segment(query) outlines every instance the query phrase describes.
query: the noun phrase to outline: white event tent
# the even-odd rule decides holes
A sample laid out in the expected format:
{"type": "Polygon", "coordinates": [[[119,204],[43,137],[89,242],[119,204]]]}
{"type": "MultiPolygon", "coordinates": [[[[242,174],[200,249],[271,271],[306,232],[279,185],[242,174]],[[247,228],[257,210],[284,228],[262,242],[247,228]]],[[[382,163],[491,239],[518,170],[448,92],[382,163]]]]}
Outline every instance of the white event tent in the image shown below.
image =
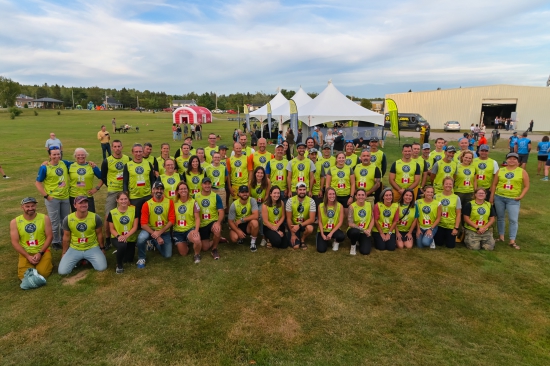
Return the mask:
{"type": "MultiPolygon", "coordinates": [[[[287,103],[288,106],[288,100],[284,97],[280,91],[279,91],[275,97],[269,102],[271,106],[272,112],[272,117],[273,115],[273,110],[281,106],[282,104],[287,103]]],[[[249,114],[250,117],[254,117],[257,119],[261,122],[262,122],[267,119],[267,104],[257,110],[250,113],[249,114]]]]}
{"type": "MultiPolygon", "coordinates": [[[[290,120],[290,103],[287,99],[282,105],[275,109],[272,109],[272,117],[278,120],[280,125],[285,121],[290,120]]],[[[300,86],[300,88],[291,99],[296,103],[298,110],[303,106],[312,101],[312,99],[300,86]]]]}
{"type": "Polygon", "coordinates": [[[310,127],[333,121],[348,120],[363,121],[383,126],[384,120],[384,115],[369,110],[357,104],[349,99],[344,95],[329,81],[328,85],[323,92],[310,102],[306,104],[302,107],[298,107],[298,119],[304,122],[310,127]]]}

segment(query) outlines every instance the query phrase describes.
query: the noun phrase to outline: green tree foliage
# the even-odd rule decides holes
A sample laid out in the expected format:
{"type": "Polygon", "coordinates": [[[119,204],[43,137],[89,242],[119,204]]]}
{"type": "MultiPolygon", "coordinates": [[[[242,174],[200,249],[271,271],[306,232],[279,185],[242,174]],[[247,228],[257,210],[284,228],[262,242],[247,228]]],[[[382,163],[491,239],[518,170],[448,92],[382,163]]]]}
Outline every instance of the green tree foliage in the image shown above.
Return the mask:
{"type": "Polygon", "coordinates": [[[205,93],[198,97],[197,103],[200,107],[201,106],[205,107],[211,110],[215,108],[215,95],[212,93],[205,93]]]}
{"type": "Polygon", "coordinates": [[[361,103],[360,105],[365,108],[371,110],[372,108],[372,104],[370,100],[366,99],[362,98],[364,99],[361,99],[361,103]]]}
{"type": "Polygon", "coordinates": [[[18,83],[11,80],[11,79],[0,76],[0,105],[14,106],[17,97],[21,92],[21,87],[18,83]]]}
{"type": "Polygon", "coordinates": [[[57,85],[52,86],[51,88],[52,94],[52,98],[60,100],[62,100],[61,90],[60,86],[56,84],[57,85]]]}
{"type": "Polygon", "coordinates": [[[280,91],[283,96],[285,96],[286,99],[290,99],[295,95],[295,91],[291,90],[281,89],[281,91],[280,91]]]}

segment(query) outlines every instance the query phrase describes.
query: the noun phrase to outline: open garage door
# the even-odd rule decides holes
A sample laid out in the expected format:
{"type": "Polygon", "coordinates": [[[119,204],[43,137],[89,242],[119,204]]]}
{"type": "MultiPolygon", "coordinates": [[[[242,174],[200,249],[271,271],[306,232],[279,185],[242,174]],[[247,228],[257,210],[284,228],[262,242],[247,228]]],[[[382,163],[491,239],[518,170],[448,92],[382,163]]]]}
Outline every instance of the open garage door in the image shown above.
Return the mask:
{"type": "Polygon", "coordinates": [[[511,118],[513,112],[516,112],[517,99],[482,99],[481,119],[486,126],[494,126],[494,122],[496,117],[507,118],[511,118]]]}

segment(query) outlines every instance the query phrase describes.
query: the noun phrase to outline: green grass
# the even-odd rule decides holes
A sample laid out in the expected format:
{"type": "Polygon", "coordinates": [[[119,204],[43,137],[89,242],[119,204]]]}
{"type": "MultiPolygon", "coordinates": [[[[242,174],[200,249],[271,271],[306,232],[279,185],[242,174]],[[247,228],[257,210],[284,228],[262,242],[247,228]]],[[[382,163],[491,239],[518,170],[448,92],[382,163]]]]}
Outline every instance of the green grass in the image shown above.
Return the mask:
{"type": "MultiPolygon", "coordinates": [[[[111,119],[140,126],[141,132],[121,135],[127,154],[134,142],[152,142],[157,156],[160,142],[171,142],[171,114],[165,113],[63,111],[59,117],[54,111],[39,111],[38,117],[26,109],[21,116],[11,121],[8,114],[0,112],[1,143],[0,148],[1,164],[12,180],[0,180],[0,243],[0,364],[5,365],[151,365],[257,364],[261,365],[328,364],[424,365],[429,364],[474,365],[550,365],[550,251],[546,243],[548,208],[547,190],[549,186],[535,177],[536,157],[532,156],[528,167],[533,186],[522,204],[518,241],[520,252],[499,243],[494,252],[472,252],[462,247],[452,250],[398,250],[392,253],[375,251],[369,256],[350,257],[348,240],[337,253],[316,254],[312,240],[308,251],[259,249],[254,255],[244,246],[221,244],[221,261],[214,262],[206,253],[200,265],[193,265],[191,257],[164,260],[156,253],[148,253],[148,267],[143,271],[127,265],[124,275],[115,275],[114,255],[107,254],[109,269],[104,272],[87,271],[80,282],[69,284],[54,271],[45,287],[30,291],[21,291],[16,273],[17,257],[8,238],[9,221],[20,213],[19,201],[26,195],[38,195],[33,183],[39,165],[47,156],[43,145],[53,130],[65,145],[66,156],[77,147],[87,148],[91,161],[101,162],[101,149],[95,137],[101,123],[110,127],[111,119]]],[[[204,129],[203,136],[212,131],[222,136],[222,143],[230,144],[232,132],[238,122],[227,122],[225,115],[204,129]]],[[[396,140],[388,140],[385,149],[390,162],[400,156],[396,140]]],[[[503,140],[491,155],[502,162],[506,147],[503,140]]],[[[102,212],[105,189],[99,192],[99,206],[102,212]]],[[[54,252],[54,262],[59,263],[60,253],[54,252]]],[[[81,271],[75,271],[68,279],[74,279],[81,271]]],[[[206,139],[194,145],[204,147],[206,139]]],[[[41,202],[38,210],[46,212],[41,202]]]]}

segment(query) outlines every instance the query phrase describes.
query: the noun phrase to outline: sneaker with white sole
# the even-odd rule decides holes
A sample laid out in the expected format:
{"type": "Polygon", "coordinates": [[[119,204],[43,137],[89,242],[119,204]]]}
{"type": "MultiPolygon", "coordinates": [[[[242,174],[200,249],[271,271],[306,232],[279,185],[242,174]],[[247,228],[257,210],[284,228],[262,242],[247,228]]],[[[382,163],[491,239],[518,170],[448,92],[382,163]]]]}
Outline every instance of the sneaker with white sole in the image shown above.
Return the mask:
{"type": "Polygon", "coordinates": [[[267,242],[265,239],[262,239],[261,243],[259,244],[263,247],[266,246],[267,242]]]}
{"type": "Polygon", "coordinates": [[[124,273],[124,268],[122,268],[116,267],[116,274],[120,274],[124,273]]]}
{"type": "Polygon", "coordinates": [[[201,258],[200,254],[196,254],[195,256],[194,254],[194,263],[197,264],[201,262],[201,258]]]}
{"type": "Polygon", "coordinates": [[[356,245],[354,244],[352,245],[351,246],[350,251],[350,255],[356,255],[356,245]]]}
{"type": "Polygon", "coordinates": [[[257,251],[257,247],[255,243],[251,243],[250,246],[250,250],[251,252],[255,252],[257,251]]]}
{"type": "Polygon", "coordinates": [[[334,251],[338,251],[339,247],[339,243],[335,241],[334,241],[332,245],[332,250],[334,251]]]}
{"type": "Polygon", "coordinates": [[[144,259],[139,259],[136,264],[136,265],[138,269],[142,269],[145,268],[146,264],[146,260],[144,259]]]}
{"type": "Polygon", "coordinates": [[[211,254],[214,259],[215,260],[219,260],[220,257],[217,249],[213,249],[211,253],[211,254]]]}
{"type": "Polygon", "coordinates": [[[9,176],[5,176],[2,178],[6,179],[10,179],[10,177],[9,176]]]}
{"type": "Polygon", "coordinates": [[[432,243],[430,245],[430,249],[436,249],[436,246],[434,241],[432,241],[432,243]]]}
{"type": "Polygon", "coordinates": [[[549,179],[546,175],[545,177],[540,180],[542,181],[549,181],[549,179]]]}

